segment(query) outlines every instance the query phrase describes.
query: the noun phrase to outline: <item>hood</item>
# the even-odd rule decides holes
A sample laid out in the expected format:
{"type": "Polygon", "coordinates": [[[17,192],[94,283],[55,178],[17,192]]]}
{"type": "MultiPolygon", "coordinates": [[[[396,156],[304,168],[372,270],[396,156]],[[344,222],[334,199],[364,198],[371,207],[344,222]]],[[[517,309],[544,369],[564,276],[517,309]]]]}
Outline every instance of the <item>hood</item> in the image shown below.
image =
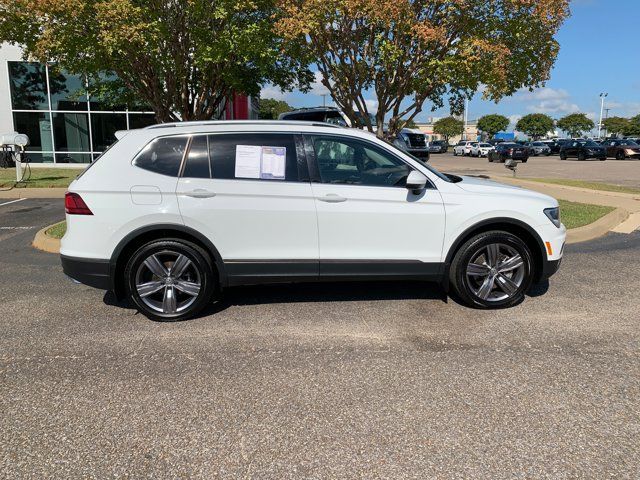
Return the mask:
{"type": "Polygon", "coordinates": [[[482,178],[465,176],[459,176],[462,180],[455,185],[470,193],[488,194],[514,196],[534,198],[545,201],[546,203],[555,204],[556,200],[549,196],[530,190],[517,186],[500,183],[495,181],[482,178]]]}

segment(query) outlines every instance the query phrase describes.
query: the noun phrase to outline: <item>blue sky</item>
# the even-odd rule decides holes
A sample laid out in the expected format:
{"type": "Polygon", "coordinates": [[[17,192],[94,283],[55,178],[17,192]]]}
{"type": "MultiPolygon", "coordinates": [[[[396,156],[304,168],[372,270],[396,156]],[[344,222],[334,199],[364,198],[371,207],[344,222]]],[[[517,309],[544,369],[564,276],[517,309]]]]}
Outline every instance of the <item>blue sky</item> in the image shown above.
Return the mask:
{"type": "MultiPolygon", "coordinates": [[[[584,112],[597,121],[600,109],[600,92],[609,92],[604,108],[609,108],[609,116],[630,116],[640,114],[640,40],[638,36],[640,28],[640,0],[571,0],[571,14],[557,35],[560,46],[560,52],[550,78],[545,87],[538,89],[533,92],[522,91],[497,103],[482,100],[479,93],[469,104],[469,120],[490,113],[499,113],[509,117],[514,121],[524,114],[536,112],[546,113],[556,118],[575,112],[584,112]]],[[[311,93],[303,94],[299,92],[283,93],[270,87],[263,88],[262,97],[282,98],[295,107],[322,105],[322,97],[318,94],[326,92],[324,87],[316,82],[311,93]]],[[[422,114],[417,117],[418,121],[425,121],[430,117],[448,116],[449,112],[447,108],[431,112],[428,106],[422,114]]],[[[375,98],[370,98],[370,103],[375,103],[375,98]]]]}

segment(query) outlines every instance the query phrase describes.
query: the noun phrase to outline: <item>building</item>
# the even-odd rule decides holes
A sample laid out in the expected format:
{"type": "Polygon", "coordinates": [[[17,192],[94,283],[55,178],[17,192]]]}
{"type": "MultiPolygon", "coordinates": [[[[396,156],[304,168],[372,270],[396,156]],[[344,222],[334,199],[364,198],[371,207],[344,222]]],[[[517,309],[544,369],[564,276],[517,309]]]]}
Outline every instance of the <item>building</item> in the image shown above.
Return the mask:
{"type": "MultiPolygon", "coordinates": [[[[454,136],[449,138],[449,144],[453,145],[461,140],[466,140],[475,141],[480,139],[480,133],[477,127],[477,121],[471,120],[473,121],[468,121],[465,127],[465,131],[463,135],[454,136]]],[[[430,118],[428,122],[424,123],[417,123],[417,127],[427,136],[428,141],[441,140],[445,138],[435,133],[434,134],[433,125],[439,118],[430,118]]]]}
{"type": "MultiPolygon", "coordinates": [[[[29,135],[30,144],[27,148],[28,156],[32,164],[82,166],[90,163],[115,141],[115,131],[144,127],[156,122],[154,113],[144,106],[114,108],[106,105],[97,98],[87,96],[85,78],[55,71],[50,66],[36,62],[22,61],[22,50],[16,46],[3,43],[0,47],[0,134],[15,131],[29,135]]],[[[243,95],[235,94],[226,105],[223,118],[232,119],[258,118],[256,100],[243,95]]]]}

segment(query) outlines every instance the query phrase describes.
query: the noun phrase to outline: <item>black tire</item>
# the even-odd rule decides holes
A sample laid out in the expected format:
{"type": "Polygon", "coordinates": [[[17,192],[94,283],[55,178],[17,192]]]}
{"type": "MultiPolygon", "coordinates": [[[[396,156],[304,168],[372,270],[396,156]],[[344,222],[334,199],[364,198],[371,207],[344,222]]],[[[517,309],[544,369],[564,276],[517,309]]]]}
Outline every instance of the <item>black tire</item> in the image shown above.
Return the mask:
{"type": "Polygon", "coordinates": [[[625,151],[619,150],[618,151],[616,154],[616,159],[619,160],[625,160],[626,158],[626,156],[624,152],[625,151]]]}
{"type": "Polygon", "coordinates": [[[584,161],[586,160],[586,156],[584,152],[579,152],[577,156],[577,159],[580,161],[584,161]]]}
{"type": "Polygon", "coordinates": [[[465,305],[475,308],[484,309],[493,309],[510,307],[521,302],[532,283],[534,276],[533,257],[529,248],[519,237],[504,231],[490,231],[476,235],[464,243],[457,251],[451,264],[449,279],[454,292],[465,305]],[[485,263],[490,261],[486,249],[491,245],[499,245],[495,264],[499,265],[507,258],[515,259],[518,254],[523,263],[515,269],[498,274],[498,269],[491,270],[487,277],[467,275],[468,265],[474,263],[484,254],[485,263]],[[482,291],[485,281],[492,281],[488,297],[483,299],[478,293],[482,291]],[[504,279],[505,275],[510,282],[504,279]],[[508,256],[509,251],[512,256],[508,256]],[[510,289],[510,293],[505,292],[510,289]]]}
{"type": "Polygon", "coordinates": [[[138,249],[130,258],[125,268],[124,274],[127,296],[140,312],[152,320],[167,321],[177,321],[190,318],[197,314],[212,300],[217,284],[212,260],[206,251],[194,243],[182,239],[168,238],[149,242],[138,249]],[[166,275],[162,277],[152,272],[145,262],[153,257],[159,260],[160,268],[164,267],[166,275]],[[186,257],[184,273],[174,278],[169,274],[180,256],[186,257]],[[162,285],[159,290],[142,297],[139,291],[140,285],[152,285],[151,288],[162,285]],[[188,294],[185,287],[189,287],[188,294]]]}
{"type": "Polygon", "coordinates": [[[560,160],[566,160],[567,158],[567,156],[565,152],[560,152],[559,157],[560,155],[560,160]]]}

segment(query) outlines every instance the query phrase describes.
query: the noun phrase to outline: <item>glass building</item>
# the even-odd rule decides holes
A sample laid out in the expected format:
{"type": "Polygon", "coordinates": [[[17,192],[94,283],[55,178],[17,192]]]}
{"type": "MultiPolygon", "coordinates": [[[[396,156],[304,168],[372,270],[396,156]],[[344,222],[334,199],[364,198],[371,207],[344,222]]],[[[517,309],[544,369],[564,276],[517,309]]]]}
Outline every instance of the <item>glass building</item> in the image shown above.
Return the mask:
{"type": "Polygon", "coordinates": [[[7,61],[10,96],[10,105],[14,131],[29,135],[28,156],[32,163],[59,164],[89,164],[110,145],[115,141],[115,131],[143,127],[156,123],[153,111],[127,109],[123,106],[115,109],[102,103],[99,98],[91,97],[87,94],[86,79],[58,71],[50,66],[35,62],[7,61]]]}

